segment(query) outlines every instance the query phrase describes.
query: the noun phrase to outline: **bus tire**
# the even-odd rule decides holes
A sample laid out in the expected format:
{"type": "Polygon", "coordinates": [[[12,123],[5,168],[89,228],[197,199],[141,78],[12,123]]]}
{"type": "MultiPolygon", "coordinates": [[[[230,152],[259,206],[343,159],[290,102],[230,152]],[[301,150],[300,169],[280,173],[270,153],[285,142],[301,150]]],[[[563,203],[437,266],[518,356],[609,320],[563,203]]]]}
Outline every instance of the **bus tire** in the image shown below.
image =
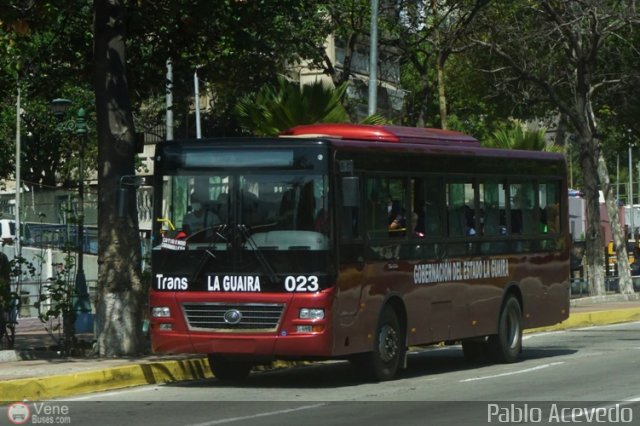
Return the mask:
{"type": "Polygon", "coordinates": [[[221,381],[226,382],[236,382],[241,381],[247,378],[252,368],[252,364],[247,361],[239,360],[223,356],[210,354],[208,357],[210,368],[215,377],[221,381]]]}
{"type": "Polygon", "coordinates": [[[359,355],[351,360],[359,376],[363,379],[377,382],[390,380],[394,378],[401,367],[404,360],[406,349],[404,334],[396,313],[392,307],[388,306],[383,310],[378,323],[374,337],[374,351],[359,355]]]}
{"type": "Polygon", "coordinates": [[[506,300],[500,314],[498,326],[498,334],[489,337],[488,342],[490,353],[492,357],[496,362],[505,363],[512,363],[516,361],[522,349],[522,337],[523,327],[522,310],[519,302],[515,296],[509,296],[506,300]]]}

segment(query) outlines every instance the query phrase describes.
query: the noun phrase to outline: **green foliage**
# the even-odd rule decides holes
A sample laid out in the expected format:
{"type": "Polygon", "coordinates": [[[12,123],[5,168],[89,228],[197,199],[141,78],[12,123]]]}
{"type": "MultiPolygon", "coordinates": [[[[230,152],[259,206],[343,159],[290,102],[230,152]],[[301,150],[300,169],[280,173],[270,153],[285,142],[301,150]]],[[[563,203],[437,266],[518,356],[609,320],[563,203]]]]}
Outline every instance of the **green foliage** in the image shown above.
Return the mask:
{"type": "Polygon", "coordinates": [[[49,278],[48,283],[43,286],[44,291],[40,291],[39,298],[33,305],[38,311],[38,317],[43,323],[52,324],[52,328],[45,327],[52,338],[55,332],[62,333],[62,339],[57,339],[63,353],[70,354],[77,352],[77,341],[75,335],[75,309],[74,305],[77,295],[75,282],[76,274],[76,258],[73,245],[69,243],[65,248],[65,253],[62,264],[58,265],[58,271],[54,277],[49,278]],[[62,330],[59,329],[62,324],[62,330]]]}
{"type": "Polygon", "coordinates": [[[390,125],[394,124],[393,121],[379,114],[374,114],[364,118],[361,122],[361,124],[378,125],[390,125]]]}
{"type": "MultiPolygon", "coordinates": [[[[216,95],[212,116],[203,113],[203,132],[210,136],[236,133],[240,130],[233,116],[233,107],[237,99],[257,89],[291,64],[305,58],[316,63],[322,61],[324,41],[329,31],[329,24],[323,17],[321,2],[296,0],[256,1],[160,0],[151,2],[127,2],[127,73],[138,131],[155,129],[164,119],[165,72],[167,59],[172,58],[174,70],[174,112],[177,138],[192,136],[194,123],[190,101],[193,90],[193,74],[196,67],[204,88],[208,85],[216,95]],[[154,98],[159,108],[149,107],[154,98]]],[[[49,101],[60,96],[74,101],[74,111],[81,106],[87,110],[90,125],[95,114],[93,91],[93,2],[89,0],[46,0],[34,2],[7,0],[7,6],[0,9],[0,179],[11,177],[15,165],[16,94],[18,85],[22,88],[23,126],[23,182],[49,186],[71,184],[77,175],[78,148],[74,135],[57,132],[55,121],[48,110],[49,101]]],[[[97,153],[95,133],[89,133],[85,150],[85,174],[96,169],[97,153]]],[[[95,132],[95,125],[89,130],[95,132]]]]}
{"type": "MultiPolygon", "coordinates": [[[[77,173],[78,159],[77,139],[73,133],[56,131],[56,122],[49,108],[50,100],[63,96],[72,100],[74,112],[64,119],[73,119],[73,114],[80,107],[86,108],[90,120],[93,103],[90,58],[92,45],[90,2],[84,0],[31,2],[18,0],[8,0],[11,6],[0,8],[0,43],[4,48],[0,54],[0,179],[13,175],[15,158],[16,122],[16,103],[18,87],[21,91],[21,126],[23,183],[30,185],[40,185],[51,186],[76,180],[72,173],[77,173]]],[[[94,139],[90,133],[85,151],[87,170],[95,170],[95,147],[91,143],[94,139]]]]}
{"type": "MultiPolygon", "coordinates": [[[[203,134],[212,136],[234,134],[240,130],[233,113],[237,99],[256,91],[265,84],[270,82],[288,66],[305,59],[315,63],[321,62],[324,54],[324,43],[329,31],[329,24],[322,14],[322,2],[315,0],[269,0],[247,1],[225,0],[161,0],[150,2],[130,2],[128,8],[128,78],[135,91],[132,95],[133,106],[137,109],[148,99],[155,96],[164,97],[165,70],[167,58],[172,60],[174,80],[174,116],[181,127],[176,129],[176,137],[193,136],[194,121],[191,116],[190,97],[193,93],[193,74],[197,66],[199,79],[215,93],[211,115],[203,114],[202,119],[203,134]]],[[[164,117],[159,113],[157,122],[164,117]]]]}
{"type": "Polygon", "coordinates": [[[268,136],[274,136],[285,130],[297,125],[327,122],[349,122],[349,117],[342,103],[342,99],[346,91],[346,84],[336,89],[327,87],[320,81],[300,87],[298,83],[289,81],[283,76],[279,76],[276,86],[266,85],[261,88],[255,96],[248,96],[238,101],[236,111],[243,127],[257,135],[268,136]]]}
{"type": "Polygon", "coordinates": [[[483,146],[490,147],[508,149],[529,150],[555,152],[562,152],[562,148],[558,146],[548,144],[545,138],[546,128],[530,129],[524,122],[517,120],[512,120],[508,124],[500,126],[492,135],[490,138],[484,140],[483,146]]]}

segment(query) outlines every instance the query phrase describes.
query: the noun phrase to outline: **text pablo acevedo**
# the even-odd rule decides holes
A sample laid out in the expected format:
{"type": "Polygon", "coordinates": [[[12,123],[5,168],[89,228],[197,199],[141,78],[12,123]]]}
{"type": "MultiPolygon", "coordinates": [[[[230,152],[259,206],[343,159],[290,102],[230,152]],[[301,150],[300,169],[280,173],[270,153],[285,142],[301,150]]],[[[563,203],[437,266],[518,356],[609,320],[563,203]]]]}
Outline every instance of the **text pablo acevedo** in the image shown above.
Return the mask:
{"type": "Polygon", "coordinates": [[[620,404],[614,404],[600,407],[570,406],[555,404],[543,407],[525,403],[521,404],[505,404],[489,403],[487,407],[487,423],[506,423],[510,424],[525,423],[603,423],[607,424],[616,423],[632,423],[634,415],[633,408],[624,406],[620,404]]]}

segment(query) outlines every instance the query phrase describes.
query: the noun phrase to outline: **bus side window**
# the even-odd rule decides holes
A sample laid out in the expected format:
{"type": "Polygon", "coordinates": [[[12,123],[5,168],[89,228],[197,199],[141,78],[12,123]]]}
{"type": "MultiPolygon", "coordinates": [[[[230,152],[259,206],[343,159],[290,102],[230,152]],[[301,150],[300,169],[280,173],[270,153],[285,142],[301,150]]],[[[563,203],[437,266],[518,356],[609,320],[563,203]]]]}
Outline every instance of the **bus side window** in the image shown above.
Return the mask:
{"type": "Polygon", "coordinates": [[[506,230],[504,221],[505,199],[504,186],[497,181],[488,181],[480,184],[481,210],[481,221],[482,226],[481,233],[486,236],[493,236],[504,235],[506,230]]]}
{"type": "Polygon", "coordinates": [[[540,216],[540,232],[545,233],[556,233],[560,231],[559,208],[559,184],[554,182],[539,183],[539,203],[541,211],[540,216]]]}
{"type": "Polygon", "coordinates": [[[340,207],[339,215],[337,219],[337,224],[340,229],[340,235],[343,240],[360,239],[360,234],[359,217],[360,211],[359,207],[345,206],[342,201],[343,199],[342,188],[340,188],[340,193],[338,199],[338,204],[340,207]]]}
{"type": "Polygon", "coordinates": [[[426,237],[435,237],[442,236],[445,222],[444,219],[443,214],[445,203],[443,186],[443,182],[441,178],[433,177],[428,177],[423,181],[425,182],[424,189],[424,232],[426,237]]]}
{"type": "Polygon", "coordinates": [[[402,237],[406,236],[406,228],[408,224],[407,216],[406,187],[406,180],[403,178],[370,178],[366,180],[366,201],[365,210],[367,217],[367,234],[369,238],[375,239],[379,238],[402,237]]]}
{"type": "Polygon", "coordinates": [[[512,233],[517,234],[530,234],[537,232],[535,221],[535,207],[534,188],[532,183],[515,183],[510,185],[511,205],[511,223],[512,233]]]}
{"type": "Polygon", "coordinates": [[[477,232],[476,228],[475,207],[476,204],[473,183],[449,183],[447,186],[447,202],[449,226],[449,236],[456,237],[471,236],[475,236],[477,232]]]}

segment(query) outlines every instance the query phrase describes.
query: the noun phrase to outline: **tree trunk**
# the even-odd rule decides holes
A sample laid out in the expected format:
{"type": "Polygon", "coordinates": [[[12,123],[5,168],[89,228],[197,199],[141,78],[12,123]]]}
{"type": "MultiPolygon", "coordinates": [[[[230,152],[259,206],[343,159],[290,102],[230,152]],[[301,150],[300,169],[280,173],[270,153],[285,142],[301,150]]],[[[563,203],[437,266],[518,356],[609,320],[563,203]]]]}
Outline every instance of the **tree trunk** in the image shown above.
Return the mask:
{"type": "Polygon", "coordinates": [[[626,245],[626,240],[624,237],[622,228],[620,224],[619,218],[617,201],[613,193],[605,160],[600,149],[599,149],[598,164],[598,174],[601,182],[601,186],[605,196],[605,201],[610,223],[614,246],[616,251],[620,292],[623,294],[634,294],[633,283],[632,285],[629,260],[626,245]]]}
{"type": "Polygon", "coordinates": [[[587,281],[589,285],[589,291],[592,296],[604,295],[604,251],[599,204],[599,183],[597,166],[596,162],[598,157],[596,143],[590,131],[586,125],[587,129],[580,129],[580,158],[583,174],[583,189],[585,193],[586,209],[585,254],[585,263],[584,268],[587,281]]]}
{"type": "MultiPolygon", "coordinates": [[[[441,44],[440,31],[438,27],[435,25],[433,29],[434,35],[435,46],[437,50],[437,54],[435,59],[436,65],[436,81],[438,93],[438,99],[441,127],[443,129],[447,129],[447,109],[445,92],[444,71],[444,65],[446,61],[446,55],[441,44]]],[[[438,7],[437,1],[433,0],[431,2],[432,15],[434,18],[434,22],[438,22],[439,18],[438,7]]]]}
{"type": "Polygon", "coordinates": [[[135,191],[131,190],[128,194],[126,214],[121,218],[117,213],[117,196],[123,176],[134,175],[135,135],[126,71],[125,48],[125,11],[124,0],[94,0],[94,29],[95,81],[98,145],[98,231],[99,235],[98,276],[98,302],[97,311],[98,353],[102,356],[136,355],[143,350],[142,322],[145,297],[141,277],[141,254],[135,198],[135,191]]]}
{"type": "Polygon", "coordinates": [[[447,107],[445,91],[444,64],[445,62],[441,55],[443,54],[438,54],[436,60],[436,68],[438,91],[439,108],[441,125],[441,129],[447,129],[448,125],[447,107]]]}

